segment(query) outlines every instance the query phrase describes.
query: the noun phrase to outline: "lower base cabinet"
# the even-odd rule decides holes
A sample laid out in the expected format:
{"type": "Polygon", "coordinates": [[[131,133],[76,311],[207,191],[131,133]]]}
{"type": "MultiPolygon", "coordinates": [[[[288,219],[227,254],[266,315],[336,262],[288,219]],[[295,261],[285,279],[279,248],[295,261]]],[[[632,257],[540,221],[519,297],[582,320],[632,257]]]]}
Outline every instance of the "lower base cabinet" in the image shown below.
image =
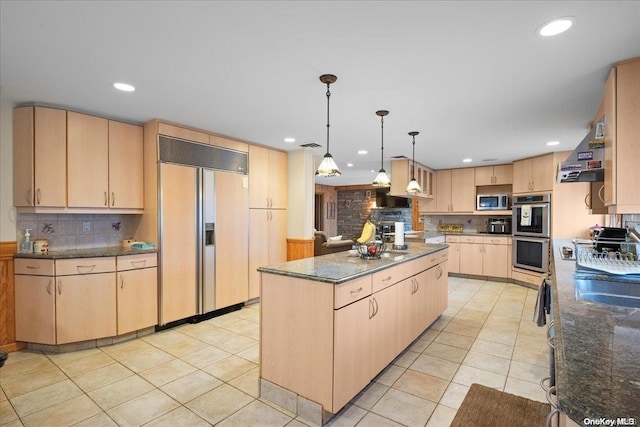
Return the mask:
{"type": "Polygon", "coordinates": [[[447,235],[446,242],[450,245],[449,272],[454,273],[501,278],[506,278],[510,277],[511,267],[510,255],[511,249],[510,237],[498,236],[455,236],[447,235]]]}
{"type": "Polygon", "coordinates": [[[119,335],[157,325],[158,321],[157,287],[157,255],[153,254],[145,254],[121,256],[117,256],[117,335],[119,335]]]}
{"type": "Polygon", "coordinates": [[[444,249],[428,256],[416,259],[384,270],[380,281],[375,281],[371,275],[338,285],[263,273],[261,281],[261,378],[282,387],[321,405],[325,411],[336,414],[414,340],[446,309],[448,292],[447,263],[448,250],[444,249]],[[332,321],[327,322],[327,311],[332,312],[332,321]]]}

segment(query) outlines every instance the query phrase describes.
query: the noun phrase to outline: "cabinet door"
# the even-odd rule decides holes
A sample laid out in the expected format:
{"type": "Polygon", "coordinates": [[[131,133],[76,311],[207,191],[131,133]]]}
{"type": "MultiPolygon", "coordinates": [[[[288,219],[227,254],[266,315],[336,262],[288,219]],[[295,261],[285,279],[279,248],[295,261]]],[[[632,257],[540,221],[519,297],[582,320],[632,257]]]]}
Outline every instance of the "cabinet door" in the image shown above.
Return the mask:
{"type": "Polygon", "coordinates": [[[554,172],[553,156],[551,154],[533,158],[532,161],[531,177],[532,183],[532,191],[551,191],[553,188],[553,184],[555,177],[554,172]]]}
{"type": "Polygon", "coordinates": [[[116,305],[115,272],[109,273],[92,274],[56,277],[56,326],[57,344],[61,344],[99,338],[115,336],[117,332],[116,323],[116,305]]]}
{"type": "Polygon", "coordinates": [[[16,340],[33,343],[48,344],[56,344],[55,327],[56,323],[55,312],[55,289],[54,276],[37,276],[15,275],[15,316],[16,340]]]}
{"type": "Polygon", "coordinates": [[[452,189],[451,174],[451,170],[440,170],[436,172],[436,208],[438,212],[447,212],[451,210],[451,193],[452,189]]]}
{"type": "Polygon", "coordinates": [[[429,314],[429,308],[432,300],[436,300],[433,295],[433,283],[431,283],[430,278],[429,269],[420,273],[414,277],[415,289],[412,307],[413,316],[412,326],[413,336],[411,341],[416,338],[428,327],[431,322],[429,314]]]}
{"type": "Polygon", "coordinates": [[[108,136],[108,120],[102,118],[71,112],[67,112],[67,169],[68,207],[85,207],[108,208],[108,163],[109,159],[108,136]]]}
{"type": "Polygon", "coordinates": [[[269,198],[269,150],[265,148],[251,145],[249,147],[249,208],[269,208],[269,198]]]}
{"type": "Polygon", "coordinates": [[[616,205],[616,177],[617,179],[616,168],[617,164],[616,159],[616,68],[614,67],[610,72],[605,83],[604,94],[604,117],[605,123],[604,136],[604,165],[605,169],[604,184],[604,206],[616,205]]]}
{"type": "Polygon", "coordinates": [[[368,384],[372,378],[371,361],[371,331],[370,318],[373,313],[373,299],[365,298],[334,311],[334,363],[333,406],[335,412],[344,406],[368,384]]]}
{"type": "Polygon", "coordinates": [[[431,169],[424,167],[419,167],[418,169],[420,177],[416,176],[419,182],[422,189],[422,193],[418,196],[430,198],[434,196],[433,191],[434,186],[433,185],[433,179],[434,173],[431,169]]]}
{"type": "Polygon", "coordinates": [[[509,248],[507,245],[485,244],[483,247],[483,275],[486,276],[506,278],[511,267],[508,263],[508,256],[509,248]]]}
{"type": "Polygon", "coordinates": [[[531,159],[526,159],[522,160],[516,161],[513,164],[513,183],[512,187],[513,193],[526,193],[532,191],[531,184],[531,168],[532,166],[531,159]]]}
{"type": "Polygon", "coordinates": [[[269,264],[273,264],[285,262],[287,261],[287,246],[286,242],[287,224],[287,210],[271,210],[269,213],[269,237],[268,241],[269,245],[269,264]]]}
{"type": "Polygon", "coordinates": [[[157,268],[153,267],[122,271],[118,273],[117,282],[117,334],[119,335],[156,325],[158,316],[157,293],[157,268]]]}
{"type": "Polygon", "coordinates": [[[373,305],[373,315],[370,322],[372,333],[371,366],[372,366],[371,377],[375,376],[391,362],[398,354],[400,350],[397,339],[397,328],[396,303],[397,286],[391,286],[379,292],[373,294],[371,298],[373,305]]]}
{"type": "Polygon", "coordinates": [[[114,121],[109,121],[109,193],[109,207],[114,208],[128,208],[143,209],[143,127],[114,121]]]}
{"type": "Polygon", "coordinates": [[[477,186],[494,185],[494,166],[487,166],[483,167],[475,167],[475,182],[477,186]]]}
{"type": "Polygon", "coordinates": [[[413,316],[415,315],[414,306],[416,298],[416,281],[415,277],[410,277],[396,284],[397,292],[397,325],[398,329],[397,334],[398,348],[404,348],[410,344],[415,338],[414,333],[415,332],[413,316]]]}
{"type": "Polygon", "coordinates": [[[449,271],[452,273],[460,273],[460,243],[452,243],[446,242],[449,246],[449,271]]]}
{"type": "Polygon", "coordinates": [[[449,260],[445,260],[436,267],[437,271],[436,278],[436,284],[438,299],[438,306],[436,318],[442,314],[448,307],[448,270],[449,260]]]}
{"type": "Polygon", "coordinates": [[[216,258],[215,305],[216,309],[230,306],[248,300],[249,281],[247,268],[249,261],[249,228],[248,189],[243,187],[244,175],[221,172],[216,172],[215,177],[216,199],[216,258]]]}
{"type": "MultiPolygon", "coordinates": [[[[513,183],[513,166],[510,164],[503,165],[497,165],[493,167],[494,171],[494,185],[507,185],[513,183]]],[[[478,184],[476,181],[476,185],[482,185],[478,184]]]]}
{"type": "Polygon", "coordinates": [[[472,244],[462,243],[460,246],[460,273],[464,274],[481,275],[483,274],[483,261],[482,244],[472,244]]]}
{"type": "Polygon", "coordinates": [[[15,207],[29,207],[34,206],[34,114],[33,107],[20,107],[13,109],[13,202],[15,207]]]}
{"type": "Polygon", "coordinates": [[[269,189],[270,207],[274,209],[287,209],[287,155],[286,153],[274,150],[269,150],[269,170],[268,175],[269,189]]]}
{"type": "Polygon", "coordinates": [[[473,212],[475,209],[475,176],[473,168],[464,168],[462,169],[455,169],[451,171],[451,210],[455,212],[473,212]]]}
{"type": "Polygon", "coordinates": [[[406,187],[409,182],[411,173],[411,165],[409,160],[403,159],[396,160],[391,160],[391,182],[390,195],[407,196],[406,187]]]}
{"type": "Polygon", "coordinates": [[[269,234],[268,221],[271,211],[260,209],[250,209],[249,244],[249,293],[248,298],[251,299],[260,296],[260,274],[257,270],[258,267],[268,265],[269,263],[269,234]]]}

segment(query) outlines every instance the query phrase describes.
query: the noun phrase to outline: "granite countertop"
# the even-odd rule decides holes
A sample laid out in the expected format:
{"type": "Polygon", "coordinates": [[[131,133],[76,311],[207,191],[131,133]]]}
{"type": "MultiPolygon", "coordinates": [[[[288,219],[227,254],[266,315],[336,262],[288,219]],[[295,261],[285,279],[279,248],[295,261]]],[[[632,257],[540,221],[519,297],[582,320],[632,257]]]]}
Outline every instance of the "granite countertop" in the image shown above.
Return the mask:
{"type": "Polygon", "coordinates": [[[628,307],[616,306],[576,299],[574,285],[575,261],[561,259],[561,248],[565,246],[574,247],[570,240],[553,240],[554,277],[553,282],[553,316],[555,331],[555,353],[556,387],[559,410],[581,425],[585,418],[605,418],[614,420],[624,417],[634,417],[637,423],[640,418],[640,310],[628,307]]]}
{"type": "Polygon", "coordinates": [[[412,260],[445,249],[449,245],[441,244],[409,243],[408,249],[400,251],[390,250],[381,259],[375,260],[361,259],[358,254],[353,255],[350,251],[346,251],[292,261],[274,265],[259,267],[257,271],[335,284],[339,284],[381,270],[388,268],[394,265],[412,260]]]}
{"type": "Polygon", "coordinates": [[[33,253],[29,254],[16,253],[13,257],[17,258],[50,259],[90,258],[95,257],[107,257],[131,255],[149,253],[157,253],[157,249],[148,249],[140,250],[126,249],[120,246],[115,246],[113,247],[89,248],[81,249],[54,251],[50,251],[46,254],[33,253]]]}

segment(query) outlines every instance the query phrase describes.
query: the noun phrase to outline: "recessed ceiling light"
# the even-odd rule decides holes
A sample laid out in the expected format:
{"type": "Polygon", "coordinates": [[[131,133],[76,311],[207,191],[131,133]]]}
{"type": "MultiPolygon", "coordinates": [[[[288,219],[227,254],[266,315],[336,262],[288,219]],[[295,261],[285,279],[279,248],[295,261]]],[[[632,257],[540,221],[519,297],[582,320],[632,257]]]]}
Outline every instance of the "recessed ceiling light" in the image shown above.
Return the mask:
{"type": "Polygon", "coordinates": [[[129,84],[120,82],[117,82],[112,85],[116,88],[116,89],[127,92],[131,92],[135,91],[135,87],[129,84]]]}
{"type": "Polygon", "coordinates": [[[347,163],[347,167],[353,167],[354,166],[353,163],[347,163]]]}
{"type": "Polygon", "coordinates": [[[360,155],[365,155],[369,152],[366,150],[359,150],[357,153],[360,155]]]}
{"type": "Polygon", "coordinates": [[[286,137],[285,139],[284,137],[284,142],[289,143],[294,143],[296,141],[295,138],[290,137],[286,137]]]}
{"type": "Polygon", "coordinates": [[[472,159],[470,158],[466,158],[462,160],[465,164],[466,163],[472,162],[472,159]]]}
{"type": "Polygon", "coordinates": [[[541,36],[546,37],[554,36],[562,33],[570,29],[577,21],[575,17],[569,16],[557,18],[545,24],[538,28],[536,32],[541,36]]]}
{"type": "Polygon", "coordinates": [[[369,171],[372,173],[376,173],[376,171],[372,169],[372,170],[369,171]]]}
{"type": "Polygon", "coordinates": [[[560,142],[558,141],[550,141],[545,144],[548,146],[555,146],[560,144],[560,142]]]}

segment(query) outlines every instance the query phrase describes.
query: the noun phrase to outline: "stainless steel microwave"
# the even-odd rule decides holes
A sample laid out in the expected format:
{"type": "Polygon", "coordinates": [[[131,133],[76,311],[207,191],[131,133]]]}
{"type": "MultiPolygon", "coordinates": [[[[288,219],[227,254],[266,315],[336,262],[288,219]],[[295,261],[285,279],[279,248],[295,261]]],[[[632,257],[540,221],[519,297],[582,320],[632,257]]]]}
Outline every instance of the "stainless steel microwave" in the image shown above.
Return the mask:
{"type": "Polygon", "coordinates": [[[510,208],[510,200],[508,194],[503,194],[481,195],[477,195],[477,201],[476,210],[506,210],[510,208]]]}

